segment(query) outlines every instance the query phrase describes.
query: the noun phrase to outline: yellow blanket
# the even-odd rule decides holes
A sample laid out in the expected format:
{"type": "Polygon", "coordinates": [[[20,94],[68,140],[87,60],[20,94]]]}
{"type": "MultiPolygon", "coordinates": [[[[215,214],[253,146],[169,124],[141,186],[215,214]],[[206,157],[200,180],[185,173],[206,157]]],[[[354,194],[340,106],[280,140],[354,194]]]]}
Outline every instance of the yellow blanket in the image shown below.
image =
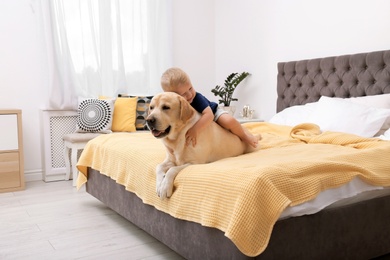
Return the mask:
{"type": "Polygon", "coordinates": [[[150,133],[131,134],[119,133],[99,136],[88,143],[78,162],[78,169],[82,172],[78,179],[78,188],[87,181],[87,167],[91,167],[112,178],[142,199],[144,203],[149,204],[177,218],[195,222],[222,230],[245,255],[252,256],[258,255],[266,248],[274,225],[281,213],[286,207],[299,204],[315,198],[317,194],[326,189],[338,187],[348,182],[357,176],[371,185],[390,186],[390,142],[372,138],[363,138],[353,135],[331,132],[321,133],[316,125],[308,124],[299,125],[293,128],[265,123],[248,123],[244,125],[253,133],[261,133],[263,137],[260,143],[261,149],[256,152],[201,165],[191,165],[180,172],[174,183],[175,189],[171,198],[163,201],[158,198],[155,191],[155,166],[165,158],[165,149],[160,140],[155,139],[150,133]]]}

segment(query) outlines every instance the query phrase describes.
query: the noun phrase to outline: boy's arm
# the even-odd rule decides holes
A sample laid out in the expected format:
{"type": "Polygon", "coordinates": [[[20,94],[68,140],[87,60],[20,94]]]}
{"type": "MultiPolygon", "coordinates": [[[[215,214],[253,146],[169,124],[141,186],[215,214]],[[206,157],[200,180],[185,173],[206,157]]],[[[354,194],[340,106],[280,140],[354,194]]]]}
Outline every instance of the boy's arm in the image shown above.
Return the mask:
{"type": "Polygon", "coordinates": [[[194,126],[187,131],[186,136],[186,145],[188,145],[192,143],[193,146],[195,146],[197,141],[197,136],[199,132],[214,120],[214,115],[210,107],[208,105],[202,112],[201,118],[196,122],[194,126]]]}

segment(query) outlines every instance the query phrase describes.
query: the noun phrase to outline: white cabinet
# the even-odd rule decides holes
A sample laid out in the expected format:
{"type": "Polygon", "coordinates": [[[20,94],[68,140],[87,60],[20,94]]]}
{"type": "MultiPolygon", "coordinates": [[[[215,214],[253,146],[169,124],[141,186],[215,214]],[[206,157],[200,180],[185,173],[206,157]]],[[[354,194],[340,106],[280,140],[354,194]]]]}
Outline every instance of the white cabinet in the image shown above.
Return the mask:
{"type": "Polygon", "coordinates": [[[25,188],[24,175],[23,147],[22,130],[22,119],[21,110],[0,110],[0,180],[0,192],[4,192],[21,190],[25,188]]]}

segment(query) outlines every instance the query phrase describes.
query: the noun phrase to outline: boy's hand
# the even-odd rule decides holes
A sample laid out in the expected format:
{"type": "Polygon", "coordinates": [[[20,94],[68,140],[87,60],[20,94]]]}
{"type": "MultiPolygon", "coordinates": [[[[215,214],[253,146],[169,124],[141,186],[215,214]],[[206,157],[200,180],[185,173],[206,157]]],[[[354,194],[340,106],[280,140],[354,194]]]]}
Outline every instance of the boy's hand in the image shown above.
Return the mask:
{"type": "Polygon", "coordinates": [[[214,116],[213,112],[209,106],[203,110],[201,117],[187,132],[185,136],[186,140],[186,144],[187,146],[191,144],[194,148],[197,143],[197,136],[200,131],[201,131],[214,120],[214,116]]]}
{"type": "Polygon", "coordinates": [[[197,133],[193,126],[192,128],[188,130],[185,136],[186,138],[186,143],[187,147],[188,145],[192,144],[192,145],[194,148],[197,142],[197,133]]]}

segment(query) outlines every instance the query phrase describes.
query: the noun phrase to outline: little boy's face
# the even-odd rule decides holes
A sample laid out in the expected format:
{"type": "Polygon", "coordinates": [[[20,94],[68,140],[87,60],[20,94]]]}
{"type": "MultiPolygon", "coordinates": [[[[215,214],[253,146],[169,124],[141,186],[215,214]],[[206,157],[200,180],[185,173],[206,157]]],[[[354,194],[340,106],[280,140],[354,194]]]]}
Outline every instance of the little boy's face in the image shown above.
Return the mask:
{"type": "Polygon", "coordinates": [[[190,84],[181,84],[179,85],[178,85],[175,92],[186,99],[190,104],[193,100],[195,96],[196,92],[192,85],[190,84]]]}

